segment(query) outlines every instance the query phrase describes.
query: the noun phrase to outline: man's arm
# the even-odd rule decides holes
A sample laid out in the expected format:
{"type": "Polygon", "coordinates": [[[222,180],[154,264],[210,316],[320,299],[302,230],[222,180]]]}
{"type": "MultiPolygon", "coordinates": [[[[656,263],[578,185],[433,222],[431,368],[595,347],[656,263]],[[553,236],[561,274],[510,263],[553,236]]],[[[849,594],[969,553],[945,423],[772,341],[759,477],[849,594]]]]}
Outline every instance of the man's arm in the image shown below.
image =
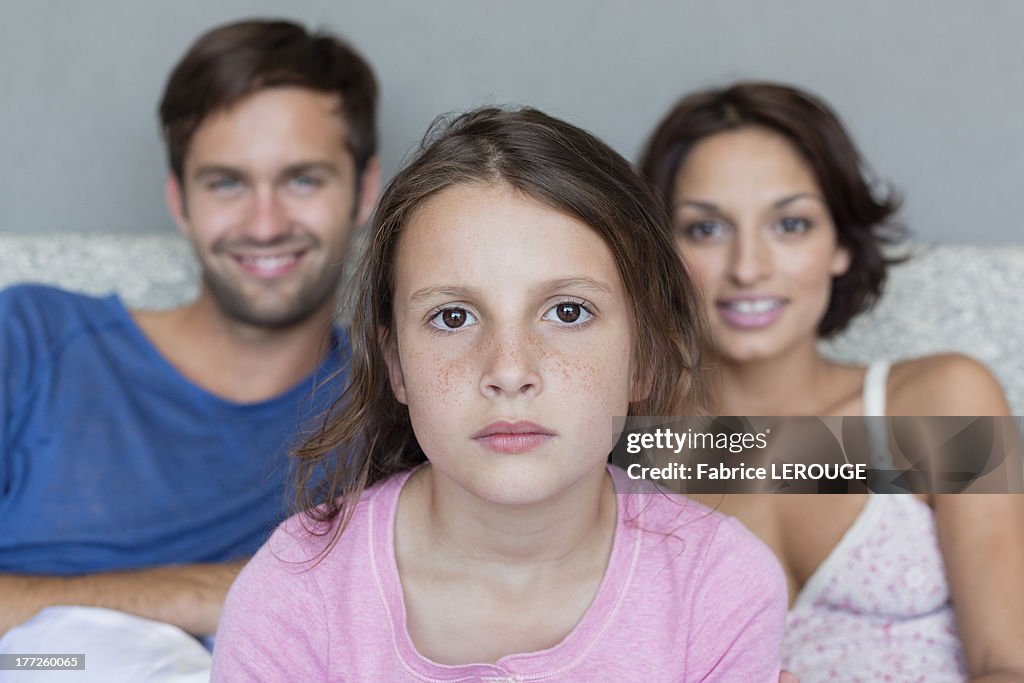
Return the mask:
{"type": "Polygon", "coordinates": [[[102,573],[71,577],[61,577],[0,574],[0,635],[47,607],[57,605],[78,605],[108,608],[175,625],[192,634],[205,636],[215,632],[228,588],[247,560],[221,564],[194,564],[102,573]]]}

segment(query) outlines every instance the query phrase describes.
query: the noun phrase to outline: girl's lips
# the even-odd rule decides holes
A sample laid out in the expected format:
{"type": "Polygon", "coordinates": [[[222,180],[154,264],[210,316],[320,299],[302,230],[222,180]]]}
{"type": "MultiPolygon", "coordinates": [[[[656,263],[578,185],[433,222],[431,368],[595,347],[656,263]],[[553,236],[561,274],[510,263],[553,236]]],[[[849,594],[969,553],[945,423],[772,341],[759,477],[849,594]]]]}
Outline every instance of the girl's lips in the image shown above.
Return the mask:
{"type": "Polygon", "coordinates": [[[555,437],[551,434],[529,433],[498,433],[475,438],[474,440],[493,452],[509,454],[517,454],[531,451],[555,437]]]}
{"type": "Polygon", "coordinates": [[[766,327],[773,323],[781,316],[788,301],[782,298],[772,297],[761,297],[757,298],[747,298],[723,300],[716,301],[716,309],[724,320],[730,325],[737,328],[747,330],[754,330],[766,327]]]}
{"type": "Polygon", "coordinates": [[[491,423],[473,435],[473,440],[479,443],[489,450],[499,453],[523,453],[534,449],[554,438],[556,433],[540,425],[527,421],[511,421],[501,420],[491,423]]]}

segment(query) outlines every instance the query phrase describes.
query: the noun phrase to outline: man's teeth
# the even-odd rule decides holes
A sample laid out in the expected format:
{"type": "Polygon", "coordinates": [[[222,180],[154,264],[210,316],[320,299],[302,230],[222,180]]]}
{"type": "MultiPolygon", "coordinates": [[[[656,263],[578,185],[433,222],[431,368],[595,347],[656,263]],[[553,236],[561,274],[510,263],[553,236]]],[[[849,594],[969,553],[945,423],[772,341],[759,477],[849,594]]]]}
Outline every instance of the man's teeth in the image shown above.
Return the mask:
{"type": "Polygon", "coordinates": [[[782,304],[781,300],[775,299],[749,300],[729,302],[725,305],[729,308],[741,314],[761,314],[779,308],[782,304]]]}
{"type": "Polygon", "coordinates": [[[272,256],[243,256],[240,260],[244,263],[255,267],[259,269],[270,270],[280,268],[297,261],[297,256],[293,254],[288,255],[272,256]]]}

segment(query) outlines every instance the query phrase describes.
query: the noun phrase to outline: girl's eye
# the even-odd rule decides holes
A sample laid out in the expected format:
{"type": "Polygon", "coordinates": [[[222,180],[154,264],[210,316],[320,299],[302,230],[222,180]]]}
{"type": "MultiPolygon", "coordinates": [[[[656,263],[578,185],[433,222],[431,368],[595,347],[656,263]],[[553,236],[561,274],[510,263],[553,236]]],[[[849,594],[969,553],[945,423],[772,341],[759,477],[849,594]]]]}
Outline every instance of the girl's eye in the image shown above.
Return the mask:
{"type": "Polygon", "coordinates": [[[477,323],[475,316],[466,309],[459,307],[449,307],[441,310],[432,316],[429,322],[434,327],[441,330],[455,330],[477,323]]]}
{"type": "Polygon", "coordinates": [[[587,322],[594,316],[583,303],[567,301],[556,305],[547,311],[543,317],[544,320],[555,321],[570,325],[580,325],[587,322]]]}
{"type": "Polygon", "coordinates": [[[775,231],[782,234],[799,234],[807,232],[811,227],[811,223],[806,219],[794,217],[784,217],[775,224],[775,231]]]}
{"type": "Polygon", "coordinates": [[[694,241],[700,241],[714,238],[723,235],[725,231],[724,227],[719,223],[712,221],[701,221],[688,224],[683,227],[681,233],[688,239],[694,241]]]}

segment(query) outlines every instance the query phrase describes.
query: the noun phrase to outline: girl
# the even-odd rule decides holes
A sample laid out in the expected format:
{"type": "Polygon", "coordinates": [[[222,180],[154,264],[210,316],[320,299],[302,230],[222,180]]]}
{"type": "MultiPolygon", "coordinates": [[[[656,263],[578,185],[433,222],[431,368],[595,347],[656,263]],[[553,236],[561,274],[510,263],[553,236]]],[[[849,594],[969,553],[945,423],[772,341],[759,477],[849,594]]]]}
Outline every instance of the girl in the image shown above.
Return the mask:
{"type": "Polygon", "coordinates": [[[611,416],[692,411],[699,397],[701,314],[694,291],[672,250],[671,230],[653,195],[622,158],[593,136],[534,110],[483,109],[460,116],[439,131],[385,191],[373,223],[369,252],[360,273],[352,324],[353,352],[350,386],[323,430],[298,451],[305,512],[285,523],[247,566],[229,594],[215,652],[214,681],[289,680],[643,680],[777,681],[785,584],[770,553],[737,523],[694,503],[626,489],[624,474],[606,464],[613,444],[611,416]]]}
{"type": "MultiPolygon", "coordinates": [[[[860,157],[843,127],[824,103],[791,87],[762,83],[747,83],[686,96],[655,130],[640,165],[673,212],[677,243],[698,286],[704,291],[717,364],[714,413],[732,415],[1008,415],[1008,408],[997,383],[981,365],[961,356],[943,355],[891,363],[881,359],[865,368],[837,363],[819,354],[817,340],[837,333],[879,296],[887,267],[880,245],[903,236],[891,220],[898,203],[891,196],[878,198],[865,180],[860,157]]],[[[736,516],[772,548],[783,565],[789,586],[790,606],[783,664],[805,681],[897,681],[1024,680],[1024,507],[1019,496],[780,495],[776,496],[727,496],[721,509],[736,516]]]]}

